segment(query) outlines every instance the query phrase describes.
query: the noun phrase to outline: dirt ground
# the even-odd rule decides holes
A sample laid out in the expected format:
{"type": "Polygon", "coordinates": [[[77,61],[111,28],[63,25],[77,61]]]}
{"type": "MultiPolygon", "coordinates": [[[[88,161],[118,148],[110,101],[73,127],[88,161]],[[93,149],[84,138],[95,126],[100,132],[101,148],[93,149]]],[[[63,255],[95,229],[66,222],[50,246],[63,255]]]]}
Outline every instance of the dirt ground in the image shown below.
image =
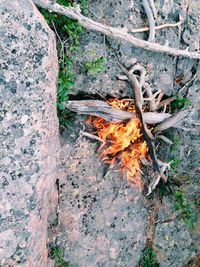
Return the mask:
{"type": "MultiPolygon", "coordinates": [[[[171,182],[163,194],[156,192],[148,199],[145,194],[123,179],[120,173],[112,171],[106,174],[108,168],[99,161],[97,150],[100,143],[79,135],[85,124],[86,116],[77,116],[72,128],[61,132],[62,151],[61,160],[61,171],[58,184],[59,194],[59,208],[57,212],[59,227],[52,227],[52,231],[56,231],[54,242],[64,250],[64,259],[70,262],[70,266],[75,267],[115,266],[130,267],[138,266],[140,260],[147,243],[151,242],[161,267],[180,267],[185,266],[196,257],[200,251],[200,226],[199,208],[200,199],[199,179],[200,164],[199,127],[196,123],[190,131],[176,130],[170,130],[168,134],[178,137],[178,145],[171,146],[160,143],[160,158],[168,161],[173,158],[180,161],[179,165],[168,174],[171,182]],[[191,216],[197,213],[197,220],[194,229],[190,229],[184,219],[184,208],[175,211],[176,198],[174,193],[178,190],[184,193],[184,201],[189,205],[191,216]]],[[[136,48],[126,43],[121,43],[117,40],[110,39],[111,44],[117,51],[122,60],[127,66],[131,66],[131,60],[135,58],[148,69],[148,77],[153,86],[162,89],[168,95],[176,94],[185,85],[183,92],[192,103],[194,111],[191,119],[198,121],[200,117],[200,69],[196,60],[181,59],[136,48]],[[183,81],[179,84],[173,83],[179,75],[183,75],[183,81]],[[188,83],[195,73],[196,77],[193,82],[188,83]]],[[[75,68],[77,75],[75,95],[82,91],[88,94],[99,94],[105,98],[108,94],[119,97],[131,96],[131,89],[128,83],[117,80],[116,76],[121,73],[111,50],[106,46],[104,36],[98,33],[86,31],[82,35],[81,48],[76,57],[77,66],[75,68]],[[82,73],[81,68],[83,60],[93,60],[102,56],[106,59],[105,71],[94,75],[82,73]]],[[[184,1],[159,0],[155,1],[158,14],[158,24],[175,23],[181,17],[185,20],[180,28],[167,28],[156,32],[156,41],[164,45],[166,39],[171,47],[188,48],[194,51],[200,49],[200,4],[198,0],[184,1]]],[[[88,16],[96,20],[117,27],[139,28],[143,26],[145,16],[140,1],[125,0],[127,1],[112,0],[104,1],[90,0],[88,16]]],[[[134,36],[146,39],[148,33],[138,33],[134,36]]],[[[144,175],[144,181],[148,181],[148,177],[144,175]]]]}

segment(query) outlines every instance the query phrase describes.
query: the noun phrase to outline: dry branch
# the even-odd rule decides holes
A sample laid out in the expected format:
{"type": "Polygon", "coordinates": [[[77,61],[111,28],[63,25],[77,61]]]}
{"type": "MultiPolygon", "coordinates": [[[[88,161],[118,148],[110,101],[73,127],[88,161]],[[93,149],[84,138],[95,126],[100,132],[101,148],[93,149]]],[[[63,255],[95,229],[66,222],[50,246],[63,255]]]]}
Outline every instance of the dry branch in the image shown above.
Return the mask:
{"type": "MultiPolygon", "coordinates": [[[[180,26],[183,22],[184,21],[178,21],[180,22],[172,23],[168,23],[156,26],[155,25],[155,30],[160,30],[166,28],[171,28],[180,26]]],[[[135,28],[130,31],[133,33],[137,33],[149,31],[149,27],[144,27],[142,28],[135,28]]]]}
{"type": "Polygon", "coordinates": [[[159,124],[155,127],[153,132],[156,133],[161,132],[171,127],[177,127],[179,122],[180,122],[188,115],[189,111],[189,109],[185,109],[185,110],[180,111],[166,120],[159,124]]]}
{"type": "Polygon", "coordinates": [[[153,42],[155,41],[155,22],[153,14],[149,4],[148,0],[142,0],[142,3],[148,19],[149,21],[149,34],[148,41],[153,42]]]}
{"type": "Polygon", "coordinates": [[[89,138],[94,139],[100,142],[104,143],[104,140],[99,137],[95,135],[84,131],[80,131],[80,133],[81,135],[89,138]]]}
{"type": "MultiPolygon", "coordinates": [[[[105,102],[97,100],[73,100],[66,103],[65,102],[65,107],[79,114],[90,115],[97,116],[103,118],[108,121],[115,122],[119,122],[132,118],[136,117],[136,114],[120,110],[121,109],[114,108],[105,102]]],[[[156,124],[162,122],[167,119],[170,118],[171,114],[167,113],[145,112],[143,113],[144,121],[148,124],[156,124]]]]}
{"type": "Polygon", "coordinates": [[[182,50],[165,46],[147,41],[142,40],[131,35],[126,30],[122,28],[118,28],[110,27],[101,23],[95,21],[82,15],[80,12],[80,9],[72,7],[65,7],[56,3],[53,4],[52,2],[45,0],[32,0],[35,4],[41,7],[68,17],[69,19],[77,20],[80,25],[90,30],[94,30],[111,37],[118,38],[124,41],[128,42],[137,47],[153,51],[155,52],[159,52],[175,56],[186,57],[196,59],[200,59],[200,52],[190,52],[187,50],[182,50]]]}

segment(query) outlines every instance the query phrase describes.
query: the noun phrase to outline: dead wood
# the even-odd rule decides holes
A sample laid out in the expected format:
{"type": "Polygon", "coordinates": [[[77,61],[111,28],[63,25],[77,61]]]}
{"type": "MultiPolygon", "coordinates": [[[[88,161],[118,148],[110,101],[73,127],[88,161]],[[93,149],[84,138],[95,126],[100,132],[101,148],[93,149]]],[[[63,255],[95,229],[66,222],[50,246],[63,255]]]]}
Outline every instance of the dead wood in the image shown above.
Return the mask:
{"type": "MultiPolygon", "coordinates": [[[[183,22],[184,21],[179,21],[175,23],[168,23],[156,26],[155,25],[155,30],[160,30],[166,28],[171,28],[180,26],[183,22]]],[[[133,33],[137,33],[149,31],[150,28],[148,27],[145,27],[141,28],[135,28],[130,31],[133,33]]]]}
{"type": "Polygon", "coordinates": [[[153,42],[145,41],[135,37],[128,33],[127,29],[111,27],[95,21],[82,15],[80,12],[80,8],[69,7],[65,7],[56,3],[52,3],[51,1],[43,0],[31,0],[38,6],[49,10],[65,16],[71,19],[78,21],[79,24],[87,29],[97,31],[108,36],[114,37],[130,43],[135,46],[141,48],[153,51],[181,57],[186,57],[196,59],[200,59],[200,52],[190,52],[187,50],[183,50],[161,45],[153,42]]]}
{"type": "MultiPolygon", "coordinates": [[[[135,113],[126,112],[116,108],[111,107],[109,104],[103,101],[95,100],[73,100],[65,103],[65,107],[79,114],[87,115],[91,115],[103,118],[104,119],[111,122],[121,122],[136,117],[135,113]]],[[[148,124],[156,124],[161,122],[167,119],[168,118],[170,118],[171,114],[167,113],[145,112],[143,114],[144,121],[148,124]]]]}
{"type": "Polygon", "coordinates": [[[80,131],[80,133],[81,135],[89,138],[94,139],[102,143],[104,143],[104,140],[99,137],[95,135],[84,131],[80,131]]]}
{"type": "Polygon", "coordinates": [[[155,145],[154,141],[154,137],[151,132],[148,128],[144,120],[143,114],[143,110],[142,110],[144,102],[142,89],[144,85],[145,81],[145,74],[144,69],[142,72],[141,69],[141,65],[139,69],[140,71],[140,75],[138,79],[135,74],[130,72],[119,62],[118,63],[118,64],[121,69],[126,75],[129,79],[132,86],[135,102],[135,106],[136,112],[140,120],[141,124],[141,130],[145,141],[146,141],[148,148],[148,152],[151,158],[152,162],[153,168],[155,175],[160,175],[158,176],[164,175],[161,172],[156,153],[155,145]]]}
{"type": "Polygon", "coordinates": [[[142,4],[146,13],[147,17],[149,21],[149,34],[148,41],[151,42],[155,42],[155,22],[153,14],[149,4],[148,0],[142,0],[142,4]]]}
{"type": "Polygon", "coordinates": [[[174,128],[178,127],[178,124],[188,115],[189,111],[189,109],[184,109],[186,110],[183,110],[177,113],[156,126],[153,131],[155,133],[161,132],[171,127],[176,127],[174,128]]]}

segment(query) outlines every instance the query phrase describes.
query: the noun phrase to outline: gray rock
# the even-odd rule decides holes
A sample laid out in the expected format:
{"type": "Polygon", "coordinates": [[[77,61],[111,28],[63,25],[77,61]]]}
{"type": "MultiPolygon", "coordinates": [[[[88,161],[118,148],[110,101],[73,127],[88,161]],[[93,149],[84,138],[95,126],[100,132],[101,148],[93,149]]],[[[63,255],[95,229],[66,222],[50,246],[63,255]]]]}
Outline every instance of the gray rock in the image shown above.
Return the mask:
{"type": "Polygon", "coordinates": [[[121,175],[112,172],[104,178],[104,169],[96,154],[96,145],[84,137],[79,137],[74,133],[79,125],[78,120],[74,125],[73,130],[67,133],[67,136],[62,136],[63,140],[62,152],[63,176],[60,176],[60,199],[59,212],[60,230],[57,240],[57,245],[61,246],[64,250],[64,256],[71,266],[77,266],[81,267],[90,266],[137,266],[146,242],[145,232],[147,225],[147,210],[145,206],[145,200],[140,191],[132,185],[128,184],[125,178],[124,181],[121,175]]]}
{"type": "MultiPolygon", "coordinates": [[[[200,251],[199,240],[199,227],[191,232],[186,226],[179,213],[175,213],[173,198],[164,198],[161,205],[157,223],[149,221],[148,205],[140,193],[113,171],[104,179],[103,174],[104,166],[98,160],[96,142],[79,137],[79,132],[82,128],[82,122],[78,123],[79,117],[71,130],[62,135],[63,147],[63,175],[60,181],[60,206],[59,217],[61,225],[57,243],[64,249],[64,258],[70,262],[72,267],[78,266],[137,266],[146,243],[148,224],[155,223],[155,238],[151,241],[156,252],[158,261],[162,267],[182,267],[200,251]]],[[[85,31],[81,40],[81,48],[74,58],[77,63],[75,69],[78,74],[73,95],[82,90],[86,94],[99,94],[105,97],[109,94],[117,97],[132,96],[132,90],[128,83],[117,80],[117,76],[120,72],[113,53],[104,43],[104,37],[98,33],[85,31]],[[83,61],[94,60],[100,57],[106,58],[105,71],[93,75],[84,71],[83,61]]],[[[179,59],[166,55],[151,52],[136,48],[126,43],[110,39],[112,45],[116,50],[121,59],[127,67],[131,65],[131,61],[134,57],[147,68],[149,81],[156,87],[163,90],[168,95],[175,94],[190,80],[196,71],[197,76],[188,91],[188,97],[192,102],[195,108],[192,118],[198,123],[199,117],[199,86],[200,82],[199,66],[195,60],[179,59]],[[184,76],[183,83],[175,85],[174,81],[180,75],[184,76]]],[[[197,8],[198,0],[186,1],[180,1],[161,0],[155,1],[158,14],[157,24],[172,23],[178,22],[180,14],[185,21],[180,28],[167,28],[156,32],[156,41],[164,45],[167,39],[170,46],[178,48],[187,48],[185,31],[189,30],[191,39],[189,50],[198,49],[199,35],[198,27],[200,10],[197,8]],[[192,25],[190,21],[196,21],[197,24],[192,25]]],[[[110,0],[108,1],[90,1],[89,15],[95,20],[99,20],[111,26],[133,28],[143,27],[144,17],[141,1],[126,1],[110,0]]],[[[178,131],[181,145],[176,152],[176,158],[182,162],[177,169],[177,173],[173,173],[175,178],[182,173],[188,173],[192,186],[188,188],[189,182],[184,185],[183,189],[191,194],[199,187],[199,129],[197,123],[190,132],[178,131]]],[[[170,151],[170,147],[163,146],[163,153],[159,156],[168,162],[173,155],[170,151]]],[[[137,33],[137,37],[147,39],[148,33],[137,33]]],[[[145,175],[144,179],[149,179],[145,175]]],[[[200,219],[198,215],[198,223],[200,219]]]]}
{"type": "Polygon", "coordinates": [[[0,59],[0,119],[1,123],[0,136],[0,156],[1,160],[0,175],[0,243],[0,266],[45,266],[47,257],[46,242],[48,216],[51,210],[52,195],[55,191],[54,186],[57,175],[57,163],[59,146],[58,127],[56,112],[57,60],[55,38],[45,21],[31,1],[23,0],[15,0],[11,1],[1,0],[0,5],[0,38],[1,42],[0,59]]]}

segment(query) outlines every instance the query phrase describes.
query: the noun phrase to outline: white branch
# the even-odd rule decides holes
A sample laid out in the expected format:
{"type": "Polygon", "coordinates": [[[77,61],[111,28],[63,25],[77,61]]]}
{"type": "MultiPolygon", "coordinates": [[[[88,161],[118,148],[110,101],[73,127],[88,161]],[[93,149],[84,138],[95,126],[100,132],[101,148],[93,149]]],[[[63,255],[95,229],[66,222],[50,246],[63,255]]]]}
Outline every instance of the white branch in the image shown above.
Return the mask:
{"type": "Polygon", "coordinates": [[[50,11],[58,13],[67,17],[74,20],[78,21],[79,24],[84,27],[91,30],[97,31],[108,36],[121,39],[122,40],[128,42],[137,47],[142,48],[156,52],[159,52],[171,55],[196,59],[200,59],[200,52],[190,52],[187,50],[182,50],[165,46],[147,41],[142,40],[131,35],[126,30],[122,28],[118,28],[110,27],[101,23],[97,22],[82,15],[78,9],[71,7],[65,7],[56,3],[52,4],[50,1],[42,0],[32,0],[35,4],[50,11]]]}

